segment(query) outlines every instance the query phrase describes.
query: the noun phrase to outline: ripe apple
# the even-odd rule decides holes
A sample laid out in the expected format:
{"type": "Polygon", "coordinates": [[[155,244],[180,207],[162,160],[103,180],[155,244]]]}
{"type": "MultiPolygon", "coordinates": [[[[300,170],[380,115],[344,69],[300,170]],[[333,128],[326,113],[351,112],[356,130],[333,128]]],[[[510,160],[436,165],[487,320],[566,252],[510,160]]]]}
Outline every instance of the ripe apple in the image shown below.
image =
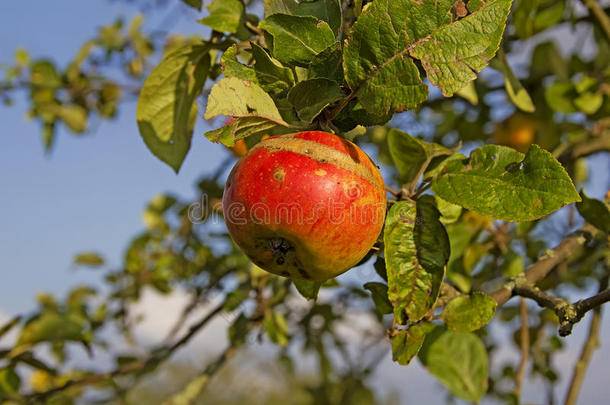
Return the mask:
{"type": "Polygon", "coordinates": [[[256,265],[272,273],[290,278],[320,281],[334,277],[350,269],[364,257],[378,238],[384,222],[386,207],[385,186],[380,172],[368,156],[356,145],[330,133],[316,131],[271,137],[256,144],[235,166],[228,177],[223,196],[223,210],[229,233],[235,242],[256,265]]]}

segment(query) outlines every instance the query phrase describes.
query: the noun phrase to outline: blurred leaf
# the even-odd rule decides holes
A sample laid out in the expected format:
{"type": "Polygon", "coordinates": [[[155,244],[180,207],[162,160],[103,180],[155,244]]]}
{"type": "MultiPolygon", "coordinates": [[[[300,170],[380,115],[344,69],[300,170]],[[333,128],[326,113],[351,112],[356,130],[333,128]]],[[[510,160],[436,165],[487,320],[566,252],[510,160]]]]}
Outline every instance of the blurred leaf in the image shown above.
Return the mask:
{"type": "Polygon", "coordinates": [[[335,34],[338,32],[342,23],[342,12],[340,2],[336,0],[264,0],[265,17],[274,14],[287,14],[301,16],[312,16],[329,24],[335,34]]]}
{"type": "Polygon", "coordinates": [[[228,337],[230,342],[232,346],[238,347],[244,344],[246,340],[247,335],[249,331],[248,327],[249,321],[247,317],[243,313],[239,315],[228,329],[228,337]]]}
{"type": "Polygon", "coordinates": [[[398,331],[391,337],[392,349],[392,359],[400,364],[405,366],[409,364],[413,357],[418,354],[425,340],[427,334],[434,329],[434,325],[427,322],[422,322],[422,323],[411,325],[407,331],[398,331]]]}
{"type": "Polygon", "coordinates": [[[505,85],[506,91],[510,99],[520,110],[531,113],[535,111],[536,109],[530,96],[526,89],[522,85],[518,78],[515,75],[505,56],[504,52],[501,52],[498,58],[493,60],[497,62],[499,69],[503,72],[505,79],[505,85]]]}
{"type": "Polygon", "coordinates": [[[603,103],[603,95],[598,93],[585,93],[580,95],[572,101],[578,110],[588,115],[595,114],[601,107],[603,103]]]}
{"type": "Polygon", "coordinates": [[[555,82],[547,88],[545,95],[546,103],[555,111],[566,113],[573,113],[578,112],[574,106],[573,101],[575,94],[573,84],[569,82],[555,82]]]}
{"type": "Polygon", "coordinates": [[[61,84],[61,78],[55,66],[51,61],[47,60],[37,60],[32,63],[30,70],[30,80],[33,85],[50,88],[58,88],[61,84]]]}
{"type": "Polygon", "coordinates": [[[240,0],[213,0],[212,2],[206,5],[210,15],[198,21],[216,31],[222,32],[237,33],[242,23],[244,15],[244,6],[240,0]]]}
{"type": "Polygon", "coordinates": [[[364,284],[364,288],[370,291],[377,311],[380,315],[383,315],[392,313],[393,308],[391,303],[388,298],[388,287],[386,284],[375,282],[371,282],[364,284]]]}
{"type": "Polygon", "coordinates": [[[189,381],[189,383],[182,390],[175,394],[170,398],[162,402],[162,405],[191,405],[197,402],[198,399],[202,396],[202,392],[206,386],[210,376],[207,372],[201,375],[196,377],[189,381]]]}
{"type": "Polygon", "coordinates": [[[264,30],[273,37],[272,48],[273,56],[285,64],[307,67],[316,55],[320,53],[330,46],[336,41],[333,32],[326,22],[320,21],[316,18],[310,17],[303,17],[280,14],[275,14],[268,17],[259,24],[259,27],[264,30]]]}
{"type": "Polygon", "coordinates": [[[581,200],[570,178],[560,163],[555,160],[549,152],[541,149],[536,145],[532,145],[526,155],[506,147],[494,145],[486,145],[473,151],[469,159],[461,161],[454,161],[447,165],[446,170],[433,184],[432,188],[441,198],[487,216],[503,220],[520,222],[533,220],[545,216],[567,204],[581,200]]]}
{"type": "Polygon", "coordinates": [[[263,322],[263,326],[265,330],[271,341],[281,346],[286,346],[289,340],[288,331],[288,327],[287,322],[283,315],[276,311],[267,311],[264,318],[263,322]]]}
{"type": "Polygon", "coordinates": [[[14,367],[7,367],[0,369],[0,401],[4,395],[9,394],[18,394],[21,383],[21,380],[19,376],[15,371],[14,367]]]}
{"type": "Polygon", "coordinates": [[[450,301],[442,313],[441,318],[450,330],[461,332],[468,332],[478,330],[490,322],[494,315],[497,304],[489,295],[481,292],[474,292],[470,295],[457,297],[450,301]]]}
{"type": "Polygon", "coordinates": [[[86,320],[81,316],[74,314],[60,314],[47,312],[43,312],[39,317],[32,320],[24,325],[17,342],[17,346],[33,344],[41,342],[64,341],[75,341],[79,342],[83,340],[83,336],[86,326],[86,320]]]}
{"type": "Polygon", "coordinates": [[[105,262],[104,258],[100,255],[94,252],[83,252],[85,253],[80,253],[75,256],[74,260],[74,264],[84,266],[94,267],[98,267],[103,266],[105,262]]]}
{"type": "Polygon", "coordinates": [[[243,284],[234,290],[229,293],[226,298],[225,302],[223,306],[223,310],[231,312],[237,309],[249,296],[250,291],[249,284],[243,284]]]}
{"type": "Polygon", "coordinates": [[[311,123],[315,117],[321,113],[325,108],[334,102],[342,98],[344,95],[337,83],[328,79],[322,78],[313,79],[302,81],[292,88],[288,94],[288,99],[294,107],[300,119],[307,123],[311,123]]]}
{"type": "Polygon", "coordinates": [[[57,116],[67,125],[69,129],[76,133],[82,133],[87,129],[87,125],[88,111],[84,108],[80,106],[76,105],[72,105],[68,106],[60,106],[57,111],[57,116]]]}
{"type": "Polygon", "coordinates": [[[590,198],[582,190],[580,194],[582,201],[576,204],[578,211],[583,217],[588,222],[606,233],[610,233],[610,207],[602,201],[590,198]]]}
{"type": "Polygon", "coordinates": [[[475,81],[470,81],[467,85],[456,92],[455,94],[460,97],[464,99],[473,105],[478,105],[479,99],[474,82],[475,81]]]}
{"type": "Polygon", "coordinates": [[[503,276],[509,278],[513,278],[523,273],[524,269],[524,258],[519,254],[511,250],[503,256],[503,264],[501,270],[503,276]]]}
{"type": "Polygon", "coordinates": [[[419,358],[424,366],[453,394],[464,400],[478,403],[487,391],[488,385],[487,380],[489,363],[485,347],[479,338],[472,333],[448,331],[438,325],[433,331],[429,333],[419,353],[419,358]]]}
{"type": "Polygon", "coordinates": [[[197,105],[194,100],[200,93],[205,82],[210,66],[209,47],[200,45],[189,45],[178,49],[166,56],[147,78],[140,93],[136,115],[141,136],[151,152],[178,172],[189,150],[195,121],[197,114],[197,105]]]}
{"type": "Polygon", "coordinates": [[[304,280],[298,280],[294,279],[293,282],[296,288],[301,295],[308,300],[317,300],[318,295],[322,282],[316,282],[304,280]]]}
{"type": "Polygon", "coordinates": [[[388,279],[388,296],[394,307],[394,314],[397,323],[403,324],[407,321],[416,322],[424,317],[436,302],[445,271],[445,266],[449,257],[449,241],[445,229],[439,221],[440,215],[434,204],[433,196],[424,196],[415,203],[409,200],[397,202],[391,208],[387,216],[384,234],[385,256],[388,279]]]}
{"type": "Polygon", "coordinates": [[[496,54],[503,34],[506,20],[510,11],[512,0],[490,0],[475,12],[460,20],[436,30],[423,40],[416,43],[409,52],[412,57],[420,59],[431,83],[439,87],[445,96],[449,97],[462,88],[470,81],[476,79],[476,72],[480,72],[496,54]]]}

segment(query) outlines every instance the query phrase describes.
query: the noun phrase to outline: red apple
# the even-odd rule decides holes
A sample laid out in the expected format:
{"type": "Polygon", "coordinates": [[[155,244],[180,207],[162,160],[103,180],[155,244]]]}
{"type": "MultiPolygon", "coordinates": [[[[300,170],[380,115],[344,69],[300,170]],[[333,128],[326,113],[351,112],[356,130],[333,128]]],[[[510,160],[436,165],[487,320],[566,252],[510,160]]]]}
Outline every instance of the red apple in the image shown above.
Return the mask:
{"type": "Polygon", "coordinates": [[[322,281],[336,276],[350,269],[364,257],[378,238],[384,222],[386,207],[385,186],[380,172],[368,156],[356,145],[330,133],[318,132],[303,132],[290,135],[275,136],[256,144],[234,167],[227,180],[223,197],[223,211],[229,232],[234,241],[255,264],[272,273],[295,279],[322,281]]]}

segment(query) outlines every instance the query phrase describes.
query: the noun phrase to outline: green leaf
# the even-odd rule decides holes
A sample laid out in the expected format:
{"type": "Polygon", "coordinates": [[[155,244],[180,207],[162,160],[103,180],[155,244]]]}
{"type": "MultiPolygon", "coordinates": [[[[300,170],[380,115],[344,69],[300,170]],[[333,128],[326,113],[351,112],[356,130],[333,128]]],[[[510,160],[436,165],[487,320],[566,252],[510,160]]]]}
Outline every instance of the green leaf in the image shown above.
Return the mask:
{"type": "Polygon", "coordinates": [[[389,130],[387,135],[390,154],[399,173],[401,182],[406,183],[411,183],[418,180],[427,166],[434,157],[451,153],[451,151],[437,144],[431,144],[393,128],[389,130]]]}
{"type": "Polygon", "coordinates": [[[464,400],[478,403],[485,394],[488,387],[487,381],[489,364],[486,350],[480,339],[472,333],[448,331],[441,327],[437,327],[429,333],[419,354],[419,358],[422,363],[451,393],[464,400]]]}
{"type": "Polygon", "coordinates": [[[182,0],[184,3],[198,10],[201,10],[202,6],[202,0],[182,0]]]}
{"type": "Polygon", "coordinates": [[[320,20],[327,22],[335,34],[339,31],[342,23],[342,13],[341,6],[338,0],[264,0],[264,4],[265,16],[269,16],[273,14],[287,14],[299,16],[313,16],[320,20]]]}
{"type": "Polygon", "coordinates": [[[599,93],[584,93],[573,100],[574,104],[578,110],[588,115],[595,114],[601,107],[603,103],[603,95],[599,93]]]}
{"type": "Polygon", "coordinates": [[[450,10],[454,0],[425,0],[421,1],[401,0],[374,0],[362,13],[354,25],[344,48],[344,68],[348,85],[352,90],[357,91],[358,100],[368,112],[378,115],[384,115],[414,107],[427,99],[429,90],[423,83],[416,65],[408,56],[410,46],[418,40],[429,35],[441,26],[451,22],[450,10]]]}
{"type": "Polygon", "coordinates": [[[380,315],[390,314],[393,310],[392,304],[388,298],[388,287],[386,284],[375,282],[370,282],[365,284],[364,283],[364,288],[370,291],[377,311],[380,315]]]}
{"type": "Polygon", "coordinates": [[[289,343],[288,327],[287,322],[284,316],[280,313],[276,311],[267,311],[264,318],[263,322],[263,326],[265,330],[271,341],[281,346],[285,346],[289,343]]]}
{"type": "Polygon", "coordinates": [[[452,161],[444,168],[444,172],[434,182],[432,186],[433,191],[442,198],[448,201],[487,216],[506,221],[525,222],[543,217],[570,203],[581,201],[569,176],[559,162],[553,158],[551,154],[533,144],[525,155],[510,148],[496,145],[486,145],[473,151],[469,159],[452,161]]]}
{"type": "Polygon", "coordinates": [[[456,222],[459,218],[462,212],[462,207],[458,205],[450,203],[439,197],[435,196],[436,205],[441,215],[440,221],[444,224],[450,224],[456,222]]]}
{"type": "Polygon", "coordinates": [[[490,0],[472,14],[456,22],[441,28],[414,44],[410,51],[411,56],[421,61],[431,83],[439,87],[445,96],[449,97],[462,88],[469,82],[477,78],[477,72],[481,71],[496,54],[505,28],[505,23],[511,8],[512,0],[490,0]]]}
{"type": "Polygon", "coordinates": [[[335,42],[334,34],[328,24],[313,17],[302,17],[283,14],[273,14],[260,23],[258,26],[272,36],[272,52],[274,57],[286,64],[307,67],[316,55],[320,53],[330,46],[335,42]]]}
{"type": "Polygon", "coordinates": [[[555,111],[569,114],[577,112],[572,100],[577,96],[573,84],[569,82],[555,82],[546,89],[545,96],[548,105],[555,111]]]}
{"type": "Polygon", "coordinates": [[[140,134],[151,152],[178,172],[190,147],[197,111],[196,97],[200,94],[210,67],[210,59],[207,46],[197,45],[188,45],[180,48],[168,54],[147,78],[140,93],[136,114],[140,134]]]}
{"type": "Polygon", "coordinates": [[[205,119],[210,119],[220,115],[234,117],[234,121],[222,128],[205,133],[207,137],[214,142],[221,142],[228,146],[233,146],[235,141],[257,133],[261,133],[277,126],[290,127],[283,120],[272,98],[261,88],[257,85],[237,78],[225,78],[216,83],[211,90],[208,100],[205,119]]]}
{"type": "Polygon", "coordinates": [[[76,255],[74,259],[74,264],[82,266],[97,267],[104,266],[105,262],[104,258],[100,255],[94,252],[84,252],[76,255]]]}
{"type": "Polygon", "coordinates": [[[221,58],[221,62],[223,73],[226,78],[236,78],[251,82],[255,84],[259,84],[256,73],[252,67],[244,65],[237,59],[238,49],[238,45],[233,45],[224,52],[221,58]]]}
{"type": "Polygon", "coordinates": [[[67,341],[82,341],[84,338],[83,334],[86,326],[86,320],[80,316],[75,314],[61,314],[46,312],[26,323],[21,332],[17,342],[17,346],[24,345],[33,344],[41,342],[67,341]]]}
{"type": "Polygon", "coordinates": [[[273,58],[261,47],[255,43],[251,43],[252,47],[252,55],[255,62],[254,69],[257,78],[257,82],[265,92],[276,94],[281,94],[289,90],[294,84],[294,76],[292,70],[283,66],[280,62],[273,58]]]}
{"type": "Polygon", "coordinates": [[[475,292],[470,295],[457,297],[450,301],[442,313],[441,318],[450,330],[461,332],[468,332],[478,330],[490,322],[494,315],[497,304],[495,300],[487,294],[480,292],[475,292]]]}
{"type": "Polygon", "coordinates": [[[247,317],[242,313],[235,319],[232,325],[228,329],[228,335],[229,341],[231,345],[237,347],[241,346],[245,343],[247,336],[249,332],[249,321],[247,317]]]}
{"type": "Polygon", "coordinates": [[[505,52],[501,52],[499,57],[495,59],[499,68],[505,76],[505,88],[510,99],[520,110],[531,113],[536,110],[535,106],[529,94],[515,75],[506,58],[505,52]]]}
{"type": "Polygon", "coordinates": [[[318,295],[322,282],[315,282],[304,280],[292,280],[297,290],[302,296],[308,300],[317,300],[318,295]]]}
{"type": "Polygon", "coordinates": [[[21,383],[21,379],[13,367],[6,367],[1,369],[0,370],[0,400],[2,400],[3,395],[8,394],[18,394],[21,383]]]}
{"type": "Polygon", "coordinates": [[[328,79],[322,78],[315,79],[307,80],[300,82],[293,87],[288,94],[288,99],[294,107],[300,119],[307,123],[311,123],[315,117],[321,113],[325,108],[334,102],[345,96],[337,83],[328,79]]]}
{"type": "Polygon", "coordinates": [[[421,348],[425,340],[427,334],[434,329],[434,325],[427,322],[422,322],[422,323],[411,325],[407,331],[398,331],[391,337],[392,349],[392,359],[402,365],[408,365],[415,355],[417,355],[421,348]]]}
{"type": "Polygon", "coordinates": [[[340,43],[337,42],[332,45],[314,57],[309,66],[308,74],[308,79],[321,78],[325,78],[334,81],[338,84],[343,84],[344,78],[342,59],[343,55],[340,43]]]}
{"type": "Polygon", "coordinates": [[[221,32],[237,33],[242,23],[244,15],[244,6],[240,0],[215,0],[206,5],[210,15],[198,21],[198,22],[212,28],[213,30],[221,32]]]}
{"type": "Polygon", "coordinates": [[[500,269],[504,277],[510,278],[514,278],[518,276],[524,272],[524,260],[523,256],[511,250],[505,254],[503,258],[503,263],[500,269]]]}
{"type": "Polygon", "coordinates": [[[610,207],[602,201],[590,198],[585,194],[583,189],[580,194],[582,201],[576,204],[578,211],[583,217],[588,222],[606,233],[610,233],[610,207]]]}
{"type": "Polygon", "coordinates": [[[30,68],[30,80],[33,85],[52,89],[61,86],[61,78],[54,64],[48,60],[42,59],[33,62],[30,68]]]}
{"type": "Polygon", "coordinates": [[[445,266],[449,257],[449,241],[445,230],[439,219],[440,215],[431,196],[423,196],[416,203],[410,200],[397,202],[391,208],[386,219],[384,235],[384,250],[388,279],[388,296],[394,307],[394,315],[397,322],[401,324],[405,323],[407,319],[411,322],[416,322],[423,318],[436,302],[445,271],[445,266]]]}
{"type": "Polygon", "coordinates": [[[475,82],[471,81],[464,87],[454,94],[464,99],[473,105],[478,105],[479,101],[479,97],[476,89],[475,82]]]}
{"type": "Polygon", "coordinates": [[[61,105],[63,106],[58,106],[56,113],[59,118],[63,121],[70,130],[76,133],[83,133],[87,128],[88,110],[78,105],[73,105],[65,106],[61,105]]]}

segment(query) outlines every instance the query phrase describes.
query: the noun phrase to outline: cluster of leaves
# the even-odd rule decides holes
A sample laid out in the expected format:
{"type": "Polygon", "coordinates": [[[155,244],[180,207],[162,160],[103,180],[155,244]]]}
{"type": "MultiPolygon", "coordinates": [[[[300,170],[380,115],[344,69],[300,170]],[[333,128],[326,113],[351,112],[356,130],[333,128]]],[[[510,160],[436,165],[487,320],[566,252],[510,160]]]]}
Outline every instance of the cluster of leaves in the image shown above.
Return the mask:
{"type": "MultiPolygon", "coordinates": [[[[315,0],[264,0],[264,16],[256,14],[256,1],[216,0],[206,3],[207,15],[198,21],[210,31],[208,39],[169,40],[162,59],[146,79],[139,93],[137,120],[141,136],[151,152],[178,172],[189,150],[199,110],[197,97],[206,94],[205,119],[232,117],[224,126],[205,134],[210,140],[232,146],[242,138],[250,147],[264,135],[319,129],[343,135],[373,149],[398,190],[390,203],[382,240],[366,259],[374,258],[376,274],[363,280],[317,284],[291,281],[265,273],[251,264],[212,222],[222,214],[214,210],[223,191],[218,176],[202,179],[198,188],[210,204],[191,205],[175,196],[162,195],[153,199],[142,217],[148,229],[131,241],[120,269],[106,271],[107,294],[79,286],[63,303],[41,296],[41,308],[25,322],[17,318],[0,330],[0,335],[21,326],[15,346],[0,352],[0,400],[51,400],[67,404],[85,394],[83,387],[90,384],[111,399],[125,394],[139,377],[149,374],[193,336],[189,332],[180,339],[175,336],[204,302],[220,304],[208,316],[223,315],[232,322],[228,330],[229,350],[204,370],[170,401],[192,404],[217,368],[237,348],[263,335],[280,347],[281,358],[290,363],[289,347],[298,346],[317,357],[320,381],[308,389],[313,403],[351,403],[350,388],[371,395],[363,383],[378,362],[364,354],[355,359],[349,353],[350,344],[376,348],[388,333],[394,360],[404,366],[416,357],[454,396],[476,403],[487,393],[511,404],[520,401],[512,386],[518,375],[517,364],[504,364],[499,373],[490,369],[489,357],[498,345],[484,327],[494,318],[511,327],[520,312],[513,304],[498,306],[493,291],[523,281],[527,266],[537,262],[555,243],[544,235],[568,233],[575,221],[575,211],[549,218],[550,214],[574,202],[581,217],[602,232],[577,248],[570,258],[537,284],[544,291],[569,286],[582,289],[608,272],[610,219],[608,203],[577,192],[589,176],[582,166],[587,156],[610,148],[609,40],[591,16],[576,15],[566,0],[384,0],[362,1],[315,0]],[[138,321],[129,310],[148,288],[164,294],[181,289],[192,298],[164,343],[142,356],[113,353],[100,332],[114,324],[129,342],[138,321]],[[527,68],[511,68],[521,43],[546,30],[561,30],[571,24],[592,26],[598,51],[592,59],[566,53],[553,40],[536,44],[527,68]],[[117,366],[107,374],[69,368],[65,362],[65,346],[74,344],[112,352],[117,366]],[[339,333],[355,310],[360,318],[374,319],[357,344],[339,333]],[[37,348],[49,345],[56,357],[52,366],[37,358],[37,348]],[[23,368],[36,368],[29,394],[20,378],[23,368]],[[513,13],[501,45],[511,6],[513,13]],[[490,62],[486,75],[476,76],[490,62]]],[[[151,41],[139,31],[139,20],[135,20],[125,36],[117,24],[100,30],[100,38],[84,48],[77,76],[97,89],[100,84],[82,68],[95,49],[127,57],[129,72],[138,77],[153,50],[151,41]]],[[[562,347],[560,339],[548,333],[561,322],[553,311],[544,310],[529,325],[532,372],[552,385],[559,379],[551,358],[562,347]]],[[[57,76],[52,98],[58,106],[80,105],[89,115],[93,110],[72,91],[68,71],[57,76]]],[[[22,53],[6,82],[10,87],[33,66],[22,53]]],[[[83,253],[74,260],[81,266],[104,267],[104,260],[95,253],[83,253]]],[[[515,346],[524,345],[520,327],[515,330],[515,346]]],[[[190,329],[194,334],[207,323],[208,315],[190,329]]],[[[193,9],[202,10],[202,1],[184,0],[193,9]]],[[[87,91],[95,101],[101,93],[87,91]]]]}

